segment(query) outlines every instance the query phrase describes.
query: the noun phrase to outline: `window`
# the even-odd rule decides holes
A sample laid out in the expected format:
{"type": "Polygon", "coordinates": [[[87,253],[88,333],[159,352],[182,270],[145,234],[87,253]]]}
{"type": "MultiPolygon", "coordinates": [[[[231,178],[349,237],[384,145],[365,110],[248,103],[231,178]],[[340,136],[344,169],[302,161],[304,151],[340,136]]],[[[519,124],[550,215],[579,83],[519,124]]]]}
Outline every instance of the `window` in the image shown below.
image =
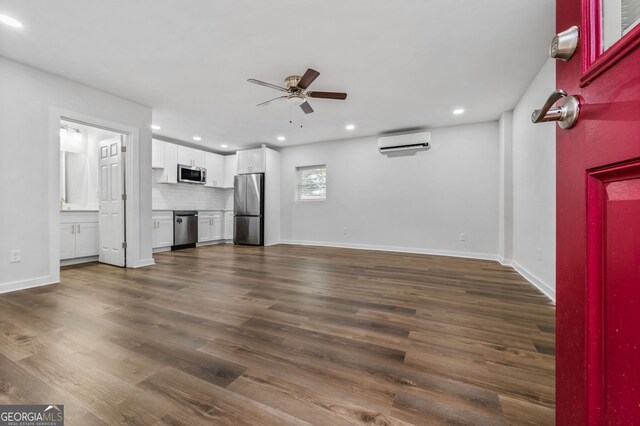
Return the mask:
{"type": "Polygon", "coordinates": [[[326,200],[326,165],[317,165],[313,166],[296,167],[297,200],[301,201],[316,200],[326,200]]]}

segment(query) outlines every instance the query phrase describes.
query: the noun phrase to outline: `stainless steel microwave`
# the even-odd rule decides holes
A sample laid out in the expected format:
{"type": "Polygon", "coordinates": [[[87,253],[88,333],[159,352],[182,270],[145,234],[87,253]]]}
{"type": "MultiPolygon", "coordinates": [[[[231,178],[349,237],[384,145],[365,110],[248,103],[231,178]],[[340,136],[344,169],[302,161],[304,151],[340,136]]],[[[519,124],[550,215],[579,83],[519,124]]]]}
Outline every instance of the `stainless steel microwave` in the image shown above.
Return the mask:
{"type": "Polygon", "coordinates": [[[177,174],[178,180],[179,182],[197,184],[205,184],[206,180],[206,169],[204,168],[182,165],[179,164],[177,174]]]}

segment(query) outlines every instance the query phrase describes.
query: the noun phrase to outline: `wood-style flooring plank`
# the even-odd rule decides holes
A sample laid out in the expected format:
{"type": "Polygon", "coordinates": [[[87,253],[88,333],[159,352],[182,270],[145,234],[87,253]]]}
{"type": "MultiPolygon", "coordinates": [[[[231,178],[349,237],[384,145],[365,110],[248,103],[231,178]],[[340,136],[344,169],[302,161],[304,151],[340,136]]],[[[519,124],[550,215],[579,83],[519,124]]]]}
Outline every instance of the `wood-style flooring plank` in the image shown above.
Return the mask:
{"type": "Polygon", "coordinates": [[[61,284],[0,295],[0,403],[63,403],[69,425],[257,425],[367,425],[553,425],[555,405],[555,307],[512,269],[491,261],[413,254],[288,245],[261,247],[219,245],[157,254],[155,266],[131,270],[95,263],[62,268],[61,284]]]}

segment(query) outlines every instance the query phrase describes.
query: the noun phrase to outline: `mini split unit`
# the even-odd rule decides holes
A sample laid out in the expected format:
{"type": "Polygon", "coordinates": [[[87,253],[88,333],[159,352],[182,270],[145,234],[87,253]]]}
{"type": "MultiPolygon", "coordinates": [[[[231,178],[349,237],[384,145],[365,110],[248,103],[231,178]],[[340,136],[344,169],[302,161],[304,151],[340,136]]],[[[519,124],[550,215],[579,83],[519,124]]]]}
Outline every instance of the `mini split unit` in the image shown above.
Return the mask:
{"type": "Polygon", "coordinates": [[[420,132],[418,133],[405,134],[381,137],[378,140],[378,149],[380,153],[386,153],[402,151],[413,151],[426,150],[430,148],[431,136],[431,132],[420,132]]]}

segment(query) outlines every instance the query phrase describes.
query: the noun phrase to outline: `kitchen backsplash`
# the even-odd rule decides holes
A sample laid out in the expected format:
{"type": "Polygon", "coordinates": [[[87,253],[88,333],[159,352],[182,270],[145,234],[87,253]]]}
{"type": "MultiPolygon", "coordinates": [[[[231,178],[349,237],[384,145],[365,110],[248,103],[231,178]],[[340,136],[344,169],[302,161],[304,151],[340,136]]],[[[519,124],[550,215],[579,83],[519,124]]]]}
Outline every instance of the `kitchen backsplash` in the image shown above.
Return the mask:
{"type": "Polygon", "coordinates": [[[214,188],[210,188],[199,185],[183,183],[173,184],[162,184],[156,183],[158,177],[155,173],[162,172],[154,170],[152,189],[152,210],[233,210],[233,189],[214,188]]]}

